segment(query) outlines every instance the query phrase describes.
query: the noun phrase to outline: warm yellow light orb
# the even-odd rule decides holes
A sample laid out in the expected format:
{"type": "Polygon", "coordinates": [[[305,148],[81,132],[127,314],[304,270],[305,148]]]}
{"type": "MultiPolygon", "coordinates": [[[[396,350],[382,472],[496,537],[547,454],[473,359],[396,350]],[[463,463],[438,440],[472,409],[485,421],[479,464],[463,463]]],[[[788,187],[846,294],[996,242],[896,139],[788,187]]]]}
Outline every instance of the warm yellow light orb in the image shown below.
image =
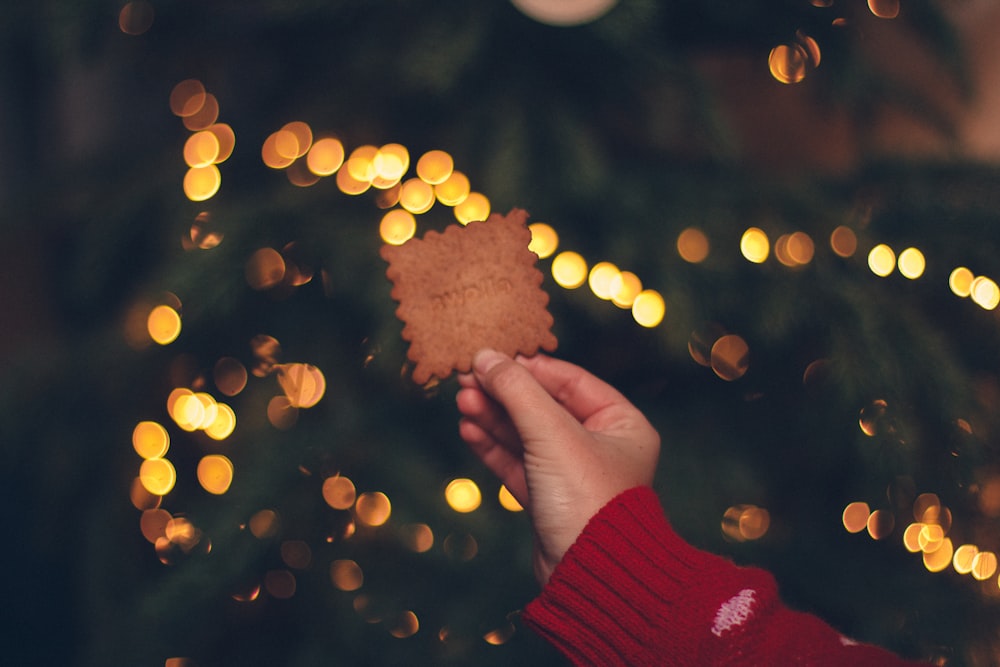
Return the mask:
{"type": "Polygon", "coordinates": [[[951,273],[949,277],[949,287],[954,294],[961,297],[968,297],[971,293],[971,287],[975,277],[971,270],[965,267],[957,267],[951,273]]]}
{"type": "Polygon", "coordinates": [[[923,560],[925,568],[930,572],[940,572],[947,568],[951,565],[954,552],[953,544],[951,538],[945,537],[937,548],[933,551],[927,552],[923,552],[923,560]]]}
{"type": "Polygon", "coordinates": [[[447,486],[445,490],[445,497],[448,504],[451,508],[457,512],[464,513],[472,512],[480,506],[482,499],[481,491],[476,483],[470,479],[464,478],[459,478],[451,481],[447,486]]]}
{"type": "Polygon", "coordinates": [[[216,403],[216,416],[209,425],[204,429],[206,434],[211,438],[215,440],[223,440],[227,438],[234,432],[236,424],[236,416],[232,407],[224,403],[216,403]]]}
{"type": "Polygon", "coordinates": [[[916,279],[923,275],[926,265],[925,257],[921,251],[916,248],[910,247],[900,253],[897,263],[898,269],[903,276],[911,280],[916,279]]]}
{"type": "Polygon", "coordinates": [[[427,183],[433,185],[443,184],[452,174],[454,170],[454,161],[450,154],[441,150],[433,150],[425,153],[419,158],[416,166],[416,170],[418,177],[427,183]]]}
{"type": "Polygon", "coordinates": [[[979,552],[978,546],[971,544],[963,544],[956,549],[953,558],[952,565],[956,572],[960,574],[968,574],[972,572],[975,557],[979,552]]]}
{"type": "Polygon", "coordinates": [[[615,295],[611,290],[611,283],[616,278],[620,278],[620,271],[617,266],[610,262],[597,262],[588,273],[588,283],[593,294],[603,300],[611,300],[615,295]]]}
{"type": "Polygon", "coordinates": [[[440,183],[434,185],[434,191],[437,199],[441,204],[454,207],[462,203],[469,195],[471,186],[468,177],[463,173],[459,171],[453,171],[447,179],[440,183]]]}
{"type": "Polygon", "coordinates": [[[156,421],[140,421],[133,430],[132,442],[136,453],[144,459],[159,458],[163,457],[169,449],[169,435],[165,428],[156,421]]]}
{"type": "Polygon", "coordinates": [[[634,273],[627,271],[622,271],[611,280],[609,287],[612,297],[613,303],[620,308],[627,309],[631,308],[637,295],[642,292],[643,288],[642,282],[634,273]]]}
{"type": "Polygon", "coordinates": [[[379,148],[373,160],[374,171],[377,177],[389,182],[398,182],[410,167],[410,158],[409,153],[405,146],[397,143],[383,145],[379,148]]]}
{"type": "Polygon", "coordinates": [[[214,163],[203,167],[192,167],[187,171],[183,181],[183,189],[189,200],[197,202],[208,200],[217,193],[221,185],[221,175],[218,168],[214,163]]]}
{"type": "Polygon", "coordinates": [[[402,183],[399,192],[399,203],[401,207],[414,214],[422,214],[427,212],[433,205],[435,201],[435,197],[434,188],[419,178],[411,178],[402,183]]]}
{"type": "Polygon", "coordinates": [[[143,487],[152,494],[159,496],[165,496],[173,489],[176,482],[176,472],[174,466],[169,460],[162,458],[145,459],[140,467],[139,478],[143,487]]]}
{"type": "Polygon", "coordinates": [[[555,256],[552,262],[551,269],[552,274],[557,284],[566,289],[575,289],[586,282],[588,275],[587,263],[581,255],[572,251],[564,251],[555,256]]]}
{"type": "Polygon", "coordinates": [[[871,271],[876,275],[882,277],[887,277],[894,271],[896,263],[896,257],[894,252],[887,244],[879,244],[870,251],[868,257],[868,264],[871,271]]]}
{"type": "Polygon", "coordinates": [[[215,162],[219,155],[220,149],[219,140],[215,133],[208,130],[204,130],[191,134],[185,143],[183,150],[183,156],[188,167],[204,167],[215,162]]]}
{"type": "Polygon", "coordinates": [[[505,486],[501,485],[498,494],[498,499],[501,506],[505,509],[512,512],[518,512],[523,511],[523,507],[505,486]]]}
{"type": "Polygon", "coordinates": [[[173,342],[179,336],[181,329],[181,318],[175,309],[167,305],[158,305],[152,309],[147,319],[147,330],[151,339],[161,345],[167,345],[173,342]]]}
{"type": "Polygon", "coordinates": [[[393,209],[385,214],[381,220],[379,229],[382,240],[386,243],[392,245],[401,245],[413,237],[416,230],[416,221],[412,213],[406,210],[400,209],[393,209]]]}
{"type": "Polygon", "coordinates": [[[633,317],[637,323],[644,327],[650,328],[655,327],[661,323],[665,314],[665,303],[663,298],[658,291],[647,289],[637,294],[632,305],[632,313],[633,317]]]}
{"type": "Polygon", "coordinates": [[[805,50],[798,44],[781,44],[771,50],[768,60],[769,69],[773,77],[779,82],[789,84],[801,82],[805,78],[808,61],[808,56],[805,50]]]}
{"type": "Polygon", "coordinates": [[[453,211],[456,218],[461,224],[465,225],[475,221],[482,221],[486,220],[490,213],[491,208],[490,203],[487,197],[481,193],[471,191],[465,199],[454,207],[453,211]]]}
{"type": "Polygon", "coordinates": [[[210,493],[217,495],[225,494],[231,486],[234,476],[234,467],[230,459],[222,455],[206,455],[199,461],[196,472],[197,478],[201,486],[210,493]]]}
{"type": "Polygon", "coordinates": [[[529,229],[531,232],[531,240],[528,247],[533,252],[540,258],[544,259],[552,255],[558,247],[559,240],[557,232],[549,225],[543,222],[537,222],[529,224],[529,229]]]}
{"type": "Polygon", "coordinates": [[[768,257],[770,250],[770,244],[766,233],[762,230],[755,227],[751,227],[746,230],[741,238],[740,248],[743,256],[749,261],[755,263],[763,263],[768,257]]]}
{"type": "Polygon", "coordinates": [[[345,168],[353,179],[360,182],[365,182],[370,184],[372,180],[376,175],[375,170],[374,161],[379,149],[372,145],[363,145],[354,149],[349,156],[345,164],[345,168]]]}
{"type": "Polygon", "coordinates": [[[339,170],[343,163],[345,154],[343,146],[338,139],[327,137],[314,142],[306,157],[306,163],[309,170],[319,176],[330,176],[339,170]]]}
{"type": "Polygon", "coordinates": [[[992,310],[997,308],[1000,303],[1000,288],[994,280],[984,276],[979,276],[974,279],[970,286],[970,297],[976,304],[987,310],[992,310]]]}

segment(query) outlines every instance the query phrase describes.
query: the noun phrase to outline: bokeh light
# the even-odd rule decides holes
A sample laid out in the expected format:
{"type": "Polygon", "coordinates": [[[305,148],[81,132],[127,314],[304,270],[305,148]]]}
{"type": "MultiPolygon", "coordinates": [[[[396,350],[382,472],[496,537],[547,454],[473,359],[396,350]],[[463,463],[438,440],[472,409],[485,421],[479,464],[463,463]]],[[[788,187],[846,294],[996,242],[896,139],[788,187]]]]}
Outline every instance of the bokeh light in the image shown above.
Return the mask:
{"type": "Polygon", "coordinates": [[[141,421],[134,428],[132,437],[133,447],[137,454],[144,459],[161,458],[168,452],[170,442],[169,435],[165,427],[154,421],[141,421]]]}
{"type": "Polygon", "coordinates": [[[212,198],[218,191],[221,186],[221,175],[215,163],[201,167],[193,167],[187,170],[183,182],[183,189],[185,194],[191,201],[200,202],[212,198]]]}
{"type": "Polygon", "coordinates": [[[347,172],[355,181],[370,184],[375,175],[375,169],[374,162],[375,158],[378,153],[378,147],[371,145],[363,145],[355,148],[349,155],[344,165],[347,172]]]}
{"type": "Polygon", "coordinates": [[[868,5],[872,14],[880,18],[890,19],[898,17],[900,9],[900,0],[868,0],[868,5]]]}
{"type": "Polygon", "coordinates": [[[211,93],[206,93],[201,106],[195,113],[183,117],[182,122],[185,128],[193,132],[207,129],[213,125],[218,119],[220,110],[217,98],[211,93]]]}
{"type": "Polygon", "coordinates": [[[202,82],[196,79],[187,79],[181,81],[174,86],[169,96],[169,105],[172,113],[182,118],[193,115],[204,106],[207,92],[202,82]]]}
{"type": "Polygon", "coordinates": [[[330,577],[334,586],[340,590],[349,592],[359,590],[362,586],[364,581],[364,577],[362,569],[354,560],[346,559],[338,559],[331,562],[330,569],[330,577]]]}
{"type": "Polygon", "coordinates": [[[531,240],[529,243],[529,249],[542,259],[550,257],[558,249],[559,239],[558,234],[552,226],[542,222],[529,223],[529,229],[531,233],[531,240]]]}
{"type": "Polygon", "coordinates": [[[830,240],[830,246],[834,253],[843,258],[851,257],[856,252],[858,243],[856,235],[853,230],[845,226],[839,226],[831,233],[830,240]]]}
{"type": "Polygon", "coordinates": [[[640,325],[647,328],[652,328],[658,326],[662,321],[665,315],[665,303],[663,297],[658,291],[650,289],[645,289],[635,296],[631,309],[633,319],[640,325]]]}
{"type": "Polygon", "coordinates": [[[199,483],[207,492],[217,495],[225,494],[231,486],[234,476],[234,465],[226,456],[215,454],[203,456],[197,466],[196,473],[199,483]]]}
{"type": "Polygon", "coordinates": [[[270,570],[265,573],[263,582],[264,588],[271,596],[277,599],[288,599],[294,596],[297,588],[297,582],[294,574],[287,570],[283,569],[270,570]]]}
{"type": "Polygon", "coordinates": [[[590,288],[594,295],[603,300],[610,300],[616,295],[611,292],[611,286],[612,280],[621,274],[617,266],[610,262],[602,261],[593,265],[588,274],[588,283],[590,288]]]}
{"type": "Polygon", "coordinates": [[[953,567],[958,574],[969,574],[972,572],[975,558],[979,551],[978,546],[971,544],[964,544],[955,549],[955,551],[952,562],[953,567]]]}
{"type": "Polygon", "coordinates": [[[230,397],[236,396],[246,387],[248,379],[248,372],[243,363],[234,357],[221,357],[213,367],[213,379],[216,386],[221,393],[230,397]]]}
{"type": "Polygon", "coordinates": [[[262,509],[251,516],[248,523],[248,527],[252,535],[258,539],[265,540],[277,536],[281,528],[281,519],[277,512],[271,509],[262,509]]]}
{"type": "Polygon", "coordinates": [[[388,497],[383,492],[365,492],[358,496],[355,503],[355,510],[358,520],[362,523],[374,527],[381,526],[387,522],[391,514],[391,504],[388,497]]]}
{"type": "Polygon", "coordinates": [[[337,138],[326,137],[315,141],[311,147],[306,157],[306,163],[310,171],[315,174],[323,177],[332,175],[340,169],[344,162],[345,152],[342,144],[337,138]]]}
{"type": "Polygon", "coordinates": [[[978,276],[972,282],[970,286],[970,296],[973,302],[987,310],[995,310],[1000,304],[1000,288],[994,280],[985,276],[978,276]]]}
{"type": "Polygon", "coordinates": [[[949,287],[954,294],[960,297],[968,297],[971,293],[971,289],[975,276],[972,271],[965,267],[958,267],[953,270],[949,276],[949,287]]]}
{"type": "Polygon", "coordinates": [[[983,581],[992,577],[996,574],[998,563],[997,555],[991,551],[979,551],[973,558],[970,574],[979,581],[983,581]]]}
{"type": "Polygon", "coordinates": [[[945,537],[937,548],[932,551],[924,551],[922,558],[925,568],[930,572],[940,572],[951,566],[954,551],[953,544],[950,538],[945,537]]]}
{"type": "Polygon", "coordinates": [[[879,540],[887,538],[892,532],[895,526],[895,516],[891,511],[884,509],[877,509],[870,514],[867,523],[867,529],[871,538],[875,540],[879,540]]]}
{"type": "Polygon", "coordinates": [[[231,156],[235,147],[235,134],[231,126],[225,123],[214,123],[204,131],[212,133],[216,138],[219,147],[215,162],[217,164],[227,161],[231,156]]]}
{"type": "Polygon", "coordinates": [[[255,251],[246,262],[245,269],[245,275],[247,283],[254,290],[266,290],[282,283],[284,279],[286,267],[284,259],[278,251],[272,248],[266,247],[255,251]]]}
{"type": "Polygon", "coordinates": [[[295,426],[298,420],[299,414],[299,409],[292,405],[287,396],[281,395],[272,397],[268,403],[267,410],[268,422],[278,430],[288,430],[295,426]]]}
{"type": "Polygon", "coordinates": [[[695,264],[703,262],[708,257],[710,250],[710,243],[706,234],[701,230],[695,227],[690,227],[683,230],[678,236],[676,243],[676,247],[679,255],[687,262],[695,264]]]}
{"type": "Polygon", "coordinates": [[[770,242],[765,232],[759,228],[751,227],[746,230],[741,238],[740,248],[743,256],[749,261],[755,263],[763,263],[768,257],[770,250],[770,242]]]}
{"type": "Polygon", "coordinates": [[[872,248],[868,256],[868,265],[872,273],[880,277],[886,277],[892,274],[895,269],[896,261],[896,257],[894,252],[887,244],[879,244],[872,248]]]}
{"type": "Polygon", "coordinates": [[[164,458],[151,458],[143,460],[139,470],[139,478],[144,488],[154,495],[165,496],[173,489],[176,482],[176,471],[172,463],[164,458]]]}
{"type": "Polygon", "coordinates": [[[415,612],[406,609],[395,617],[389,628],[389,632],[394,638],[403,639],[409,637],[417,633],[419,629],[419,622],[415,612]]]}
{"type": "Polygon", "coordinates": [[[230,436],[235,430],[236,424],[236,416],[232,407],[224,403],[216,403],[216,417],[204,428],[204,432],[211,438],[218,441],[224,440],[230,436]]]}
{"type": "Polygon", "coordinates": [[[431,528],[427,524],[421,523],[407,524],[401,527],[401,533],[402,539],[407,548],[416,553],[424,553],[428,551],[433,547],[434,541],[434,534],[431,528]]]}
{"type": "Polygon", "coordinates": [[[845,508],[842,517],[842,522],[845,529],[851,533],[860,533],[866,529],[868,520],[871,513],[869,505],[865,502],[858,501],[848,504],[845,508]]]}
{"type": "Polygon", "coordinates": [[[455,205],[453,210],[455,218],[463,225],[467,225],[472,222],[486,220],[490,214],[491,206],[489,200],[484,194],[477,192],[469,192],[463,201],[455,205]]]}
{"type": "Polygon", "coordinates": [[[563,0],[512,0],[513,4],[528,17],[545,24],[561,27],[576,26],[595,21],[606,14],[617,4],[619,0],[574,0],[570,2],[563,0]]]}
{"type": "Polygon", "coordinates": [[[194,133],[188,137],[183,148],[183,154],[185,162],[189,168],[205,167],[216,162],[220,152],[220,141],[214,132],[203,130],[194,133]]]}
{"type": "Polygon", "coordinates": [[[501,486],[498,493],[498,500],[501,506],[505,509],[512,512],[518,512],[523,511],[523,507],[511,493],[506,486],[502,485],[501,486]]]}
{"type": "Polygon", "coordinates": [[[445,183],[454,173],[454,161],[450,154],[442,150],[432,150],[421,155],[416,164],[416,173],[419,178],[430,185],[437,185],[445,183]]]}
{"type": "Polygon", "coordinates": [[[445,490],[445,495],[446,501],[451,508],[457,512],[464,513],[471,512],[479,508],[482,500],[481,492],[478,486],[473,480],[465,478],[461,478],[450,481],[445,490]]]}
{"type": "Polygon", "coordinates": [[[771,75],[779,82],[789,84],[801,82],[805,77],[809,60],[806,51],[799,44],[781,44],[772,49],[768,58],[768,64],[771,75]]]}
{"type": "Polygon", "coordinates": [[[613,295],[612,300],[615,305],[623,309],[631,309],[634,304],[636,298],[643,290],[643,286],[641,281],[637,275],[629,271],[622,271],[613,276],[609,284],[609,292],[613,295]]]}
{"type": "Polygon", "coordinates": [[[916,248],[911,247],[902,251],[898,257],[897,264],[899,272],[905,277],[909,279],[916,279],[922,276],[926,267],[926,261],[922,252],[916,248]]]}
{"type": "Polygon", "coordinates": [[[310,364],[300,363],[291,363],[278,366],[277,371],[277,379],[292,407],[307,409],[313,407],[321,400],[325,393],[326,387],[325,375],[316,367],[310,364]]]}
{"type": "Polygon", "coordinates": [[[392,245],[401,245],[413,237],[416,231],[416,221],[412,213],[403,209],[394,209],[389,211],[383,216],[379,226],[380,236],[385,243],[392,245]]]}
{"type": "Polygon", "coordinates": [[[470,182],[467,176],[462,172],[455,170],[442,182],[434,185],[434,191],[437,199],[441,204],[454,207],[462,203],[469,195],[471,190],[470,182]]]}
{"type": "Polygon", "coordinates": [[[132,0],[124,5],[119,13],[119,28],[123,33],[134,36],[140,35],[148,31],[154,22],[155,12],[151,3],[146,0],[132,0]]]}
{"type": "Polygon", "coordinates": [[[356,488],[353,482],[347,477],[336,475],[325,479],[322,486],[322,495],[324,500],[330,507],[340,510],[346,510],[352,507],[356,498],[356,488]]]}
{"type": "Polygon", "coordinates": [[[167,345],[175,341],[181,332],[181,318],[177,311],[169,305],[161,304],[152,309],[147,319],[147,328],[150,338],[159,345],[167,345]]]}
{"type": "Polygon", "coordinates": [[[711,367],[717,376],[726,381],[734,381],[742,377],[749,368],[749,346],[743,338],[734,334],[727,334],[718,338],[712,346],[710,358],[711,367]]]}
{"type": "Polygon", "coordinates": [[[563,251],[554,257],[551,267],[551,272],[556,283],[565,289],[574,289],[584,284],[588,276],[588,270],[586,262],[581,255],[573,251],[563,251]]]}
{"type": "Polygon", "coordinates": [[[723,534],[732,541],[741,542],[760,539],[768,532],[770,525],[770,515],[767,510],[751,504],[743,504],[729,507],[723,515],[721,526],[723,534]]]}
{"type": "Polygon", "coordinates": [[[422,214],[427,212],[432,207],[436,200],[433,186],[430,185],[418,178],[412,178],[402,182],[399,192],[399,205],[407,211],[414,214],[422,214]]]}
{"type": "Polygon", "coordinates": [[[206,211],[202,211],[195,218],[190,228],[188,236],[192,246],[204,250],[208,250],[216,247],[221,243],[224,238],[224,234],[219,227],[215,223],[211,214],[206,211]]]}

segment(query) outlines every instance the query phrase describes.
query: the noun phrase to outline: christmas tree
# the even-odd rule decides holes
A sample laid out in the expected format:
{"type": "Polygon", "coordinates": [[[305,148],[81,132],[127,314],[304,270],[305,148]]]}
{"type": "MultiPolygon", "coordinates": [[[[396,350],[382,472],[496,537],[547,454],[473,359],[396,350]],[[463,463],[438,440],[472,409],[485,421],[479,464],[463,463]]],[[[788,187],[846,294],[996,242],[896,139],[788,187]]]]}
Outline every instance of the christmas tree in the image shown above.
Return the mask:
{"type": "Polygon", "coordinates": [[[998,659],[1000,513],[997,204],[988,36],[1000,13],[972,4],[945,9],[927,0],[746,2],[401,2],[74,2],[50,0],[4,8],[0,144],[7,149],[0,194],[6,213],[2,396],[5,508],[12,554],[9,658],[18,665],[559,665],[555,651],[518,624],[517,611],[535,595],[528,520],[457,437],[454,378],[416,385],[379,248],[517,207],[528,210],[561,356],[619,386],[664,436],[657,490],[676,529],[694,545],[773,572],[789,605],[817,614],[852,637],[943,665],[990,665],[998,659]]]}

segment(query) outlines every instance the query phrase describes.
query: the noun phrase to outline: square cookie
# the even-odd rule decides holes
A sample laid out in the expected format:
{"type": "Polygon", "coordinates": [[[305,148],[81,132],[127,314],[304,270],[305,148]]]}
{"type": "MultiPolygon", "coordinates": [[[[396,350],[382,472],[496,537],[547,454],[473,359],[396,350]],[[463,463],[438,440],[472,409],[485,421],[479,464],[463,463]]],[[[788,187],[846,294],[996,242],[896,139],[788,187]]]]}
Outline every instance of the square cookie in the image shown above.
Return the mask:
{"type": "Polygon", "coordinates": [[[556,350],[557,340],[551,331],[553,319],[547,308],[550,296],[541,288],[543,276],[536,266],[537,256],[528,249],[532,234],[527,226],[527,212],[513,208],[507,215],[493,214],[485,221],[449,226],[442,232],[428,231],[422,239],[414,238],[399,246],[384,245],[379,253],[389,265],[385,274],[393,284],[391,296],[399,304],[395,314],[404,324],[402,338],[409,342],[408,359],[416,364],[411,377],[417,384],[425,384],[433,377],[445,380],[453,371],[470,372],[473,355],[480,349],[490,347],[511,355],[534,355],[540,350],[556,350]]]}

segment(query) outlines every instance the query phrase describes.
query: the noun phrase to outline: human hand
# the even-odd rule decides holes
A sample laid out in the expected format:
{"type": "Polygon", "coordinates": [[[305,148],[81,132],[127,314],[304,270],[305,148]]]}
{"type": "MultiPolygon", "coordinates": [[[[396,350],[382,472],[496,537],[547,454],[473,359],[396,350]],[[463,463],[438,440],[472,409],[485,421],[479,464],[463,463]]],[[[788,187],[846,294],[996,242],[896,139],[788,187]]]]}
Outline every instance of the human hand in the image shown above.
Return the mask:
{"type": "Polygon", "coordinates": [[[544,586],[554,569],[589,521],[608,501],[627,489],[652,483],[659,453],[660,437],[640,411],[617,390],[576,365],[543,355],[514,359],[488,348],[476,354],[471,373],[461,375],[456,401],[460,414],[459,435],[508,489],[530,515],[535,533],[534,569],[537,579],[544,586]]]}

